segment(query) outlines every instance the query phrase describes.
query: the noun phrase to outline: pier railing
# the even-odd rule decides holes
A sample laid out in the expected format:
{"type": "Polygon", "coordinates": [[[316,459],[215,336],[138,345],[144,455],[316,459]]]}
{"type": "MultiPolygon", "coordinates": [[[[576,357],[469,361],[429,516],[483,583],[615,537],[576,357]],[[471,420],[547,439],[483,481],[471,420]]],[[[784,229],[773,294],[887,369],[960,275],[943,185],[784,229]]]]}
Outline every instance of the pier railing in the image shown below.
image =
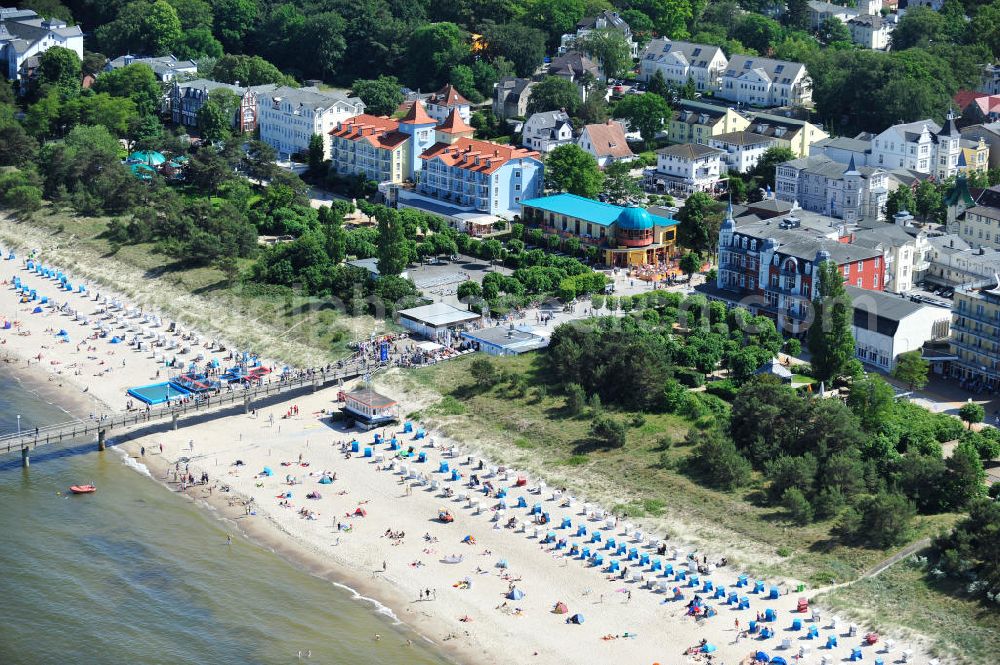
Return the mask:
{"type": "Polygon", "coordinates": [[[242,403],[247,413],[258,400],[308,387],[318,390],[330,383],[349,380],[367,374],[373,374],[385,368],[386,363],[351,363],[341,367],[317,369],[293,376],[269,378],[259,385],[199,395],[195,398],[145,410],[99,416],[88,420],[83,419],[36,427],[24,428],[20,431],[0,435],[0,454],[21,450],[24,455],[27,450],[42,445],[96,435],[99,448],[103,450],[106,434],[112,430],[125,429],[170,419],[175,429],[184,424],[181,420],[197,414],[203,415],[226,406],[242,403]]]}

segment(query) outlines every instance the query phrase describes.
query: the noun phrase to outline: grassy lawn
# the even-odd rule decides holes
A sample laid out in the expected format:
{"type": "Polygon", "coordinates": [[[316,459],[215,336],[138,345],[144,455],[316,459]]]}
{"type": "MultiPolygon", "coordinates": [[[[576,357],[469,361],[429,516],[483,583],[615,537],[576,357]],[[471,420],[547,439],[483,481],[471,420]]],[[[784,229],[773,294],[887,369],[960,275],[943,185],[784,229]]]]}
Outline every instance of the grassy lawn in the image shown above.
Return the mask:
{"type": "Polygon", "coordinates": [[[908,631],[916,637],[920,635],[930,637],[935,655],[960,654],[959,661],[980,664],[997,662],[997,641],[1000,634],[1000,616],[995,607],[988,607],[955,594],[928,580],[923,566],[911,557],[876,576],[822,595],[818,599],[844,616],[858,619],[880,631],[888,629],[908,631]]]}

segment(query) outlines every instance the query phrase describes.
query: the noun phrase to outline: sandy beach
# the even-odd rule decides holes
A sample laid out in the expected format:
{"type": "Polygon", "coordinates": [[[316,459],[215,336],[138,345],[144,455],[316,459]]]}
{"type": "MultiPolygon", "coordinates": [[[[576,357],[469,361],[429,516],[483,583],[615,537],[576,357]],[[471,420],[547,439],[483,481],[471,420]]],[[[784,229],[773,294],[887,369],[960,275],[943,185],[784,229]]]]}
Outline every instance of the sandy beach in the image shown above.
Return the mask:
{"type": "MultiPolygon", "coordinates": [[[[342,583],[390,608],[395,616],[460,661],[468,663],[694,663],[734,665],[758,650],[792,663],[833,663],[849,659],[854,648],[861,648],[864,662],[897,662],[905,648],[915,651],[913,662],[927,662],[915,640],[899,640],[885,655],[886,635],[873,646],[862,645],[866,631],[819,611],[796,612],[799,601],[813,592],[796,592],[793,581],[764,579],[761,593],[752,574],[729,565],[714,569],[721,555],[700,552],[614,518],[581,497],[570,497],[530,476],[498,468],[469,449],[430,430],[420,440],[399,426],[384,430],[385,438],[397,437],[401,452],[374,442],[375,433],[347,432],[326,415],[337,407],[335,390],[328,389],[242,415],[231,415],[194,426],[128,440],[120,445],[149,468],[154,478],[214,508],[233,524],[233,533],[256,539],[323,578],[342,583]],[[715,614],[706,618],[687,615],[696,594],[715,614]],[[757,615],[771,609],[777,618],[760,624],[756,633],[743,635],[757,615]],[[208,477],[208,483],[182,487],[176,473],[208,477]],[[550,522],[536,526],[531,510],[537,503],[550,522]],[[410,448],[427,458],[421,462],[395,457],[410,448]],[[685,654],[703,642],[716,648],[710,653],[685,654]],[[584,547],[603,558],[600,566],[582,556],[584,547]],[[437,519],[442,507],[455,517],[451,524],[437,519]],[[760,638],[760,625],[774,630],[773,637],[760,638]],[[557,601],[565,604],[567,613],[554,613],[557,601]],[[825,649],[829,636],[837,637],[837,646],[825,649]],[[737,594],[737,604],[726,604],[731,591],[737,594]],[[619,562],[620,571],[608,572],[611,561],[619,562]],[[582,625],[567,621],[581,613],[582,625]],[[475,473],[480,483],[468,486],[475,473]]],[[[0,332],[0,356],[17,368],[47,372],[49,383],[89,400],[95,413],[122,410],[126,388],[151,382],[161,368],[151,352],[91,339],[97,306],[93,294],[69,294],[52,281],[28,274],[20,259],[0,262],[0,316],[19,323],[0,332]],[[9,283],[17,275],[40,294],[90,318],[87,324],[47,307],[34,315],[37,302],[21,303],[9,283]],[[55,337],[65,329],[69,342],[55,337]]]]}

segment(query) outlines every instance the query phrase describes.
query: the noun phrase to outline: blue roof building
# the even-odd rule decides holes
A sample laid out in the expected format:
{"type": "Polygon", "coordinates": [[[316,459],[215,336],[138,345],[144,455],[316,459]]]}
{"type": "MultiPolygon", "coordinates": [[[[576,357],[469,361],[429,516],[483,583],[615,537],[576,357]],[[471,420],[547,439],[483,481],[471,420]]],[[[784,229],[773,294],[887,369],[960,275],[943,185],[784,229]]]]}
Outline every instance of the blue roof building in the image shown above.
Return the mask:
{"type": "Polygon", "coordinates": [[[632,206],[624,207],[566,193],[521,201],[523,223],[541,228],[544,232],[557,234],[564,237],[576,237],[585,245],[599,247],[604,264],[617,267],[648,266],[670,263],[676,251],[677,221],[670,217],[652,215],[643,208],[632,206]]]}

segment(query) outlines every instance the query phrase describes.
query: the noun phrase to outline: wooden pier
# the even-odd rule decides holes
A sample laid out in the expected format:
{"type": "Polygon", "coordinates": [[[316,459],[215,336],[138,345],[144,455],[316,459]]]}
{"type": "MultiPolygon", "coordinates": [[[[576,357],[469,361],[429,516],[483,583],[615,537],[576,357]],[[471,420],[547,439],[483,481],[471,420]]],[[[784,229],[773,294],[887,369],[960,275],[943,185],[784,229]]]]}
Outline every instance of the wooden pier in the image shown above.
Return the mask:
{"type": "Polygon", "coordinates": [[[185,420],[192,420],[195,415],[203,417],[216,411],[223,418],[222,408],[242,403],[245,414],[250,412],[256,402],[267,398],[308,388],[315,392],[331,383],[340,383],[384,369],[386,365],[357,363],[335,368],[316,370],[292,377],[271,379],[260,385],[200,395],[197,399],[118,415],[106,415],[90,420],[74,420],[0,435],[0,455],[20,450],[24,468],[30,465],[30,451],[43,445],[95,436],[98,450],[104,450],[109,432],[129,429],[152,423],[170,421],[174,430],[185,425],[185,420]]]}

